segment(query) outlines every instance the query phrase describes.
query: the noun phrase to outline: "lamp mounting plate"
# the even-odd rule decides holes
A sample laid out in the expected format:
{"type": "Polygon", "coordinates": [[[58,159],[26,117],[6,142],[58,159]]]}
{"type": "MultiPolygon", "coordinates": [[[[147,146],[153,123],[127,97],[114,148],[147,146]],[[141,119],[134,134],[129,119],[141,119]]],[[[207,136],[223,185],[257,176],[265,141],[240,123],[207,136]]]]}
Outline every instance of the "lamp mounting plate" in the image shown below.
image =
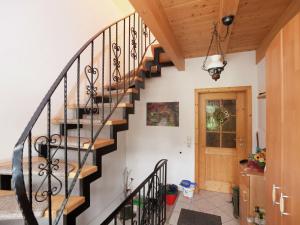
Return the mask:
{"type": "Polygon", "coordinates": [[[222,18],[222,22],[225,26],[229,26],[233,23],[234,19],[235,16],[233,15],[228,15],[226,16],[225,16],[222,18]]]}

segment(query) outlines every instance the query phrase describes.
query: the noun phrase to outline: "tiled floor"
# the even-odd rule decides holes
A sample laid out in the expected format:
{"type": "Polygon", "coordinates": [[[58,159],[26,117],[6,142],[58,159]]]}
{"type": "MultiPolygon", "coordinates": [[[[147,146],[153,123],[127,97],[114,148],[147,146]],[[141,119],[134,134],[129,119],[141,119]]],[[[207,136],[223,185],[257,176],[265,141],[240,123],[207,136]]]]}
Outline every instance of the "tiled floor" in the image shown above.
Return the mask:
{"type": "Polygon", "coordinates": [[[239,225],[239,221],[233,217],[233,207],[231,201],[231,194],[221,193],[201,190],[199,194],[195,194],[193,198],[191,199],[186,198],[180,193],[174,207],[171,207],[167,209],[169,216],[166,224],[173,225],[177,225],[177,220],[178,220],[181,208],[193,210],[216,215],[221,216],[222,222],[223,225],[239,225]]]}

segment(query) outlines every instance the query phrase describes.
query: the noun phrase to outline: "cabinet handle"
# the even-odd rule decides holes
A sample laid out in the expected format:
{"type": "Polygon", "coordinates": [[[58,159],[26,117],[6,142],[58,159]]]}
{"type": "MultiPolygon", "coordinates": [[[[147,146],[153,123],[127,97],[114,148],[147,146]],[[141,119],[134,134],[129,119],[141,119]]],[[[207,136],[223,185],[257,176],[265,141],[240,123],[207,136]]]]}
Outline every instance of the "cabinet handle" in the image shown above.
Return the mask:
{"type": "Polygon", "coordinates": [[[243,201],[246,202],[248,201],[247,196],[247,192],[245,191],[243,191],[243,201]]]}
{"type": "Polygon", "coordinates": [[[248,172],[242,172],[244,171],[240,172],[241,176],[250,176],[246,173],[248,172]]]}
{"type": "Polygon", "coordinates": [[[290,214],[286,212],[285,211],[285,199],[289,198],[287,197],[289,196],[282,194],[284,193],[281,193],[280,198],[280,210],[281,216],[285,216],[290,214]]]}
{"type": "Polygon", "coordinates": [[[279,187],[274,184],[273,183],[272,190],[272,201],[273,205],[278,205],[281,203],[277,201],[276,200],[276,194],[277,190],[280,190],[280,187],[279,187]]]}

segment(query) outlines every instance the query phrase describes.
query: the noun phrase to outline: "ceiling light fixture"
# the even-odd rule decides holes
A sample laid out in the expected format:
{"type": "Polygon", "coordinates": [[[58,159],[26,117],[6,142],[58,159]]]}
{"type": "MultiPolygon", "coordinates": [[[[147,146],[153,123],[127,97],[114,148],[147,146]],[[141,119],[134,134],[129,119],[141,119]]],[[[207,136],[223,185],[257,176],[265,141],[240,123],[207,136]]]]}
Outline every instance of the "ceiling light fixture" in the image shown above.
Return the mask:
{"type": "Polygon", "coordinates": [[[203,63],[202,68],[203,70],[207,71],[212,78],[213,80],[217,81],[220,77],[221,72],[222,72],[227,64],[227,62],[225,59],[225,55],[221,47],[221,43],[225,41],[228,36],[229,32],[229,26],[233,23],[234,17],[233,15],[229,15],[222,18],[222,24],[228,28],[224,37],[221,37],[221,34],[218,33],[218,23],[214,23],[213,26],[212,36],[206,56],[206,57],[203,63]],[[211,54],[214,53],[213,55],[211,54]]]}

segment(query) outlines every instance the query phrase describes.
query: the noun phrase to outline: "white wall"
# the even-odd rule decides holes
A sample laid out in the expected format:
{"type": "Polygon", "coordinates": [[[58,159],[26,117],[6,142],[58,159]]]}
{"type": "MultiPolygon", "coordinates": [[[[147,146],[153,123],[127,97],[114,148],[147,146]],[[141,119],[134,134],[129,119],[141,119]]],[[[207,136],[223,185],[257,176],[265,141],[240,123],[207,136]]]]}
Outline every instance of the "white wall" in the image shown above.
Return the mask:
{"type": "Polygon", "coordinates": [[[0,104],[1,108],[0,112],[1,124],[0,135],[1,139],[0,148],[1,149],[0,160],[11,158],[13,148],[33,113],[53,82],[70,59],[83,44],[94,34],[106,26],[132,12],[132,8],[127,1],[117,0],[112,1],[102,0],[68,0],[62,1],[58,0],[46,1],[25,0],[21,1],[15,0],[9,1],[1,1],[0,14],[0,25],[1,29],[0,42],[0,61],[1,65],[0,86],[0,104]]]}
{"type": "MultiPolygon", "coordinates": [[[[201,70],[203,58],[186,59],[186,67],[185,71],[179,72],[174,67],[164,68],[162,71],[162,77],[147,80],[146,84],[146,88],[141,94],[141,101],[136,102],[136,113],[130,117],[130,128],[128,132],[127,143],[127,167],[133,170],[132,177],[137,178],[136,185],[147,174],[152,170],[155,164],[159,159],[164,158],[168,159],[168,181],[171,183],[178,183],[184,178],[194,180],[194,89],[199,88],[243,86],[252,86],[253,98],[253,138],[257,129],[257,67],[255,63],[255,51],[228,55],[228,65],[217,82],[213,81],[206,72],[201,70]],[[146,102],[162,102],[164,101],[179,101],[179,127],[156,127],[146,126],[146,102]],[[192,143],[190,148],[187,147],[187,137],[191,137],[192,143]]],[[[253,141],[255,147],[255,137],[253,141]]]]}

